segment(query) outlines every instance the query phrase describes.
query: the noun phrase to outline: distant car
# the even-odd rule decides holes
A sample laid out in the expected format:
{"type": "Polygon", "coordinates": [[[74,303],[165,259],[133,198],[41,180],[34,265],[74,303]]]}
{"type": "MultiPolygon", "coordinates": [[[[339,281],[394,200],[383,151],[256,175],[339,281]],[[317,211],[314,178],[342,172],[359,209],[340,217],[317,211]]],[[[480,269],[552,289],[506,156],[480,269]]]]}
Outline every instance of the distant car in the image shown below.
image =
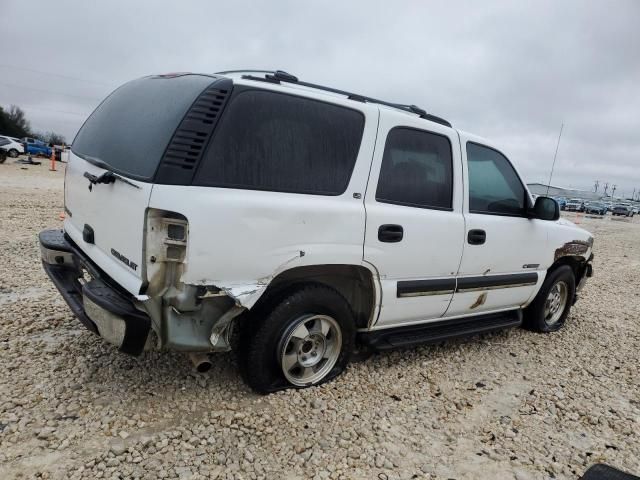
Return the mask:
{"type": "Polygon", "coordinates": [[[49,157],[51,156],[51,148],[44,142],[34,138],[26,137],[21,140],[25,148],[25,153],[32,155],[43,155],[49,157]]]}
{"type": "Polygon", "coordinates": [[[556,197],[555,199],[559,206],[561,210],[565,210],[567,202],[567,199],[564,197],[556,197]]]}
{"type": "Polygon", "coordinates": [[[17,140],[12,137],[4,136],[0,136],[0,141],[2,141],[0,148],[6,152],[6,155],[12,158],[15,158],[24,153],[24,148],[22,144],[17,140]]]}
{"type": "Polygon", "coordinates": [[[612,211],[612,215],[615,216],[622,216],[631,217],[633,216],[633,212],[631,207],[627,205],[622,204],[618,204],[613,207],[612,211]]]}
{"type": "Polygon", "coordinates": [[[0,138],[0,164],[4,163],[6,160],[7,156],[7,152],[3,147],[11,143],[10,142],[9,140],[5,138],[0,138]]]}
{"type": "Polygon", "coordinates": [[[588,204],[585,208],[585,213],[591,214],[604,215],[607,213],[607,206],[602,203],[597,202],[593,202],[588,204]]]}
{"type": "Polygon", "coordinates": [[[584,210],[584,202],[580,199],[571,199],[566,203],[565,210],[570,211],[583,212],[584,210]]]}

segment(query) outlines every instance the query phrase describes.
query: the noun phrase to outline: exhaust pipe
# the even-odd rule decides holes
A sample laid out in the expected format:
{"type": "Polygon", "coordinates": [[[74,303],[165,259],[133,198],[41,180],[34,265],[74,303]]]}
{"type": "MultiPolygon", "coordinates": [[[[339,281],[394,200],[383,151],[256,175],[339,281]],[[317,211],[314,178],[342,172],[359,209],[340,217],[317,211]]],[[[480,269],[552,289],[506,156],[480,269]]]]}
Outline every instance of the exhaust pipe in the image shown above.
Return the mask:
{"type": "Polygon", "coordinates": [[[194,366],[198,372],[203,373],[208,371],[212,366],[208,353],[192,352],[188,354],[189,358],[194,366]]]}

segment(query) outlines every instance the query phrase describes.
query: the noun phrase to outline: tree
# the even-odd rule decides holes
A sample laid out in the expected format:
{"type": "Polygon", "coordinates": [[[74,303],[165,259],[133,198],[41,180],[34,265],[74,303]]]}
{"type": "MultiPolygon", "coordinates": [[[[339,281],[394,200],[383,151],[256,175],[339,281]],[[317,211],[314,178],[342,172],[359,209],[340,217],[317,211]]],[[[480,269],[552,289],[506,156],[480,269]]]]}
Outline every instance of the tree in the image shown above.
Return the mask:
{"type": "Polygon", "coordinates": [[[0,107],[0,134],[21,138],[30,135],[30,127],[29,123],[26,119],[24,112],[20,108],[15,106],[11,106],[8,111],[0,107]]]}
{"type": "Polygon", "coordinates": [[[20,138],[27,137],[34,137],[51,144],[58,145],[66,144],[66,140],[64,136],[58,133],[52,131],[46,132],[32,132],[30,124],[26,117],[25,113],[19,106],[11,105],[7,111],[0,106],[0,135],[3,135],[20,138]]]}
{"type": "Polygon", "coordinates": [[[13,105],[12,104],[6,114],[9,125],[8,126],[9,131],[4,133],[7,135],[20,138],[30,135],[30,124],[24,112],[20,107],[13,105]]]}
{"type": "Polygon", "coordinates": [[[66,144],[66,138],[62,135],[55,132],[51,131],[49,132],[35,132],[31,135],[38,139],[39,139],[48,144],[59,145],[66,144]]]}

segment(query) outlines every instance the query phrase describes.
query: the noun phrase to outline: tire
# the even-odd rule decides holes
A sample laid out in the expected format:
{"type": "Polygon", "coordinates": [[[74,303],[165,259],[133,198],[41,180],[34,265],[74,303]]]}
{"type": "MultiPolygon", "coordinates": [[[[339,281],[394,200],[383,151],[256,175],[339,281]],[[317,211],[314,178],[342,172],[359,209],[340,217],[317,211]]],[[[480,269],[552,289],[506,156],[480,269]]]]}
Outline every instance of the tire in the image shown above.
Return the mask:
{"type": "Polygon", "coordinates": [[[533,301],[524,311],[523,326],[532,331],[547,333],[559,330],[564,324],[568,316],[575,297],[575,278],[572,268],[566,265],[562,265],[550,272],[544,282],[540,290],[533,301]],[[551,302],[547,311],[547,299],[551,302]],[[555,303],[557,298],[556,294],[562,298],[555,303]],[[554,297],[550,298],[553,291],[554,297]],[[557,309],[552,307],[557,304],[557,309]],[[565,290],[563,295],[560,291],[565,290]]]}
{"type": "Polygon", "coordinates": [[[8,153],[8,156],[12,158],[17,158],[19,154],[18,150],[16,149],[10,149],[8,153]]]}
{"type": "Polygon", "coordinates": [[[263,394],[290,388],[303,388],[324,383],[336,377],[344,371],[354,350],[355,338],[355,325],[354,316],[348,303],[337,291],[321,284],[307,284],[288,293],[264,316],[254,313],[251,318],[247,318],[241,334],[238,359],[241,374],[245,381],[255,392],[263,394]]]}

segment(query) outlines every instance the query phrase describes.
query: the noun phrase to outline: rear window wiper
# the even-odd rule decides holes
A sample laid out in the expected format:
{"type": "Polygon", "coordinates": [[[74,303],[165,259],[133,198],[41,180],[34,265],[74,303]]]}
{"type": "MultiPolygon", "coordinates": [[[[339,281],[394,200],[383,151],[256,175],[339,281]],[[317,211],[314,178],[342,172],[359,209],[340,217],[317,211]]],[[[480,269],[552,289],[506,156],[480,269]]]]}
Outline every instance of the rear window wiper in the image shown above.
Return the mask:
{"type": "Polygon", "coordinates": [[[102,184],[109,184],[113,183],[117,180],[121,181],[129,185],[139,189],[141,187],[123,177],[111,171],[107,170],[107,171],[98,176],[85,171],[83,176],[88,179],[90,183],[89,188],[91,190],[93,185],[102,184]]]}

